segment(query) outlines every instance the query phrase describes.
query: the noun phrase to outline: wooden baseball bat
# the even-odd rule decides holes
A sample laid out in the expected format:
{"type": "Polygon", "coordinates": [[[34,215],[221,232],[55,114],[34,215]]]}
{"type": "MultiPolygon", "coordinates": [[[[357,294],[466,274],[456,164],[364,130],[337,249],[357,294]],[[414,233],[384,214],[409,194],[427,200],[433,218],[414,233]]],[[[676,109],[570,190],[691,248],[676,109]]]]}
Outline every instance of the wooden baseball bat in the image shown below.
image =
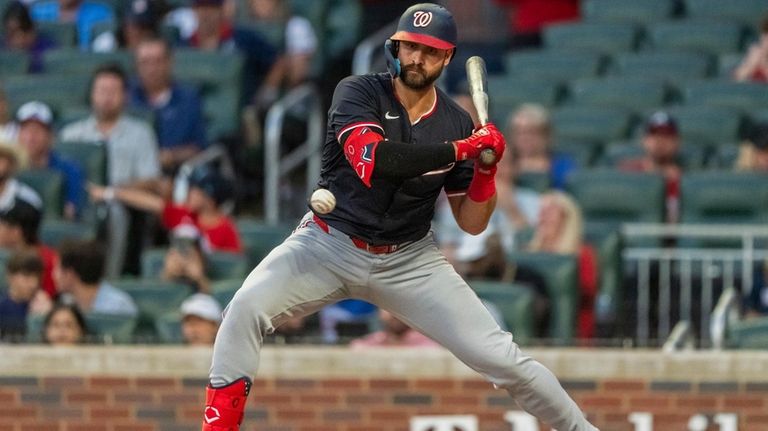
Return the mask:
{"type": "MultiPolygon", "coordinates": [[[[488,110],[487,73],[484,60],[478,56],[473,56],[466,60],[466,71],[470,94],[481,126],[487,124],[489,119],[488,110]]],[[[491,149],[486,149],[481,152],[480,159],[481,163],[488,165],[493,165],[496,161],[496,153],[491,149]]]]}

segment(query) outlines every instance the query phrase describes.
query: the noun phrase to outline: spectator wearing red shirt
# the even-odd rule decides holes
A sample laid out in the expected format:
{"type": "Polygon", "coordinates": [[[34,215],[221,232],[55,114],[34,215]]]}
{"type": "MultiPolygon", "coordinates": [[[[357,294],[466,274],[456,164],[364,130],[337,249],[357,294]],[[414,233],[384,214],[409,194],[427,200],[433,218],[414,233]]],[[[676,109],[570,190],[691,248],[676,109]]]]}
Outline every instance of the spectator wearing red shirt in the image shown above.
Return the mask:
{"type": "Polygon", "coordinates": [[[542,43],[541,32],[545,25],[558,22],[573,21],[579,19],[579,0],[495,0],[496,3],[508,9],[508,20],[512,36],[511,45],[512,49],[540,47],[542,43]]]}
{"type": "Polygon", "coordinates": [[[151,192],[142,189],[125,187],[104,187],[91,185],[89,189],[92,199],[98,201],[115,199],[130,207],[154,213],[160,216],[164,227],[169,230],[183,224],[193,224],[202,234],[203,250],[214,251],[242,252],[242,244],[234,222],[230,217],[221,210],[220,206],[233,197],[233,184],[214,170],[206,168],[198,168],[189,179],[190,188],[185,201],[182,205],[177,205],[151,192]]]}
{"type": "Polygon", "coordinates": [[[647,121],[642,143],[645,152],[643,156],[622,161],[618,166],[621,170],[636,172],[657,172],[664,176],[666,183],[666,221],[672,223],[678,221],[679,209],[680,178],[682,173],[682,165],[680,151],[680,139],[676,120],[666,112],[659,111],[652,114],[647,121]]]}

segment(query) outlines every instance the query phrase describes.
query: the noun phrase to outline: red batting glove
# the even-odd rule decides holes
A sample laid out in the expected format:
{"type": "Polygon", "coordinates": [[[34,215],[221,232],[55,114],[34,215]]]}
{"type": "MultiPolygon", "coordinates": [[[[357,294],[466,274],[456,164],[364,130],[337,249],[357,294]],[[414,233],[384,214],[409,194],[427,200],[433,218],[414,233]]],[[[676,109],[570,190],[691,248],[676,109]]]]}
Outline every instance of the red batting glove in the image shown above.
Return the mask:
{"type": "MultiPolygon", "coordinates": [[[[490,165],[483,164],[479,159],[475,159],[474,172],[473,178],[467,191],[467,196],[474,202],[486,202],[496,194],[495,180],[495,176],[497,169],[497,164],[503,156],[506,147],[506,143],[504,138],[500,131],[494,125],[489,123],[486,127],[490,130],[488,137],[483,139],[483,143],[485,146],[481,148],[481,151],[486,148],[492,149],[496,155],[496,159],[494,163],[490,165]]],[[[480,153],[478,151],[478,158],[480,153]]]]}
{"type": "Polygon", "coordinates": [[[466,138],[454,141],[453,142],[456,153],[455,160],[459,161],[478,158],[483,149],[490,148],[497,152],[497,161],[501,155],[499,152],[503,153],[505,145],[503,135],[493,123],[489,123],[475,130],[473,134],[466,138]]]}

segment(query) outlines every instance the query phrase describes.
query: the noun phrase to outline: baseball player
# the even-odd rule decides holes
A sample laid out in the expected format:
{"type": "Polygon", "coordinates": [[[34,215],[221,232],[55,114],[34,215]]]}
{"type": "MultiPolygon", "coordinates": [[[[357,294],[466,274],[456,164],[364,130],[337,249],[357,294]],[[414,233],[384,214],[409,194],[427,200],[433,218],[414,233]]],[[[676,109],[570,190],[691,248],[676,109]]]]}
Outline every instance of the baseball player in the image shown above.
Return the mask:
{"type": "Polygon", "coordinates": [[[500,159],[506,146],[500,131],[491,123],[474,131],[470,116],[433,84],[455,53],[457,34],[452,14],[435,4],[417,4],[403,12],[397,30],[385,44],[389,73],[347,77],[336,87],[329,114],[319,187],[330,189],[338,201],[334,210],[327,214],[308,213],[293,234],[277,247],[250,273],[228,307],[215,342],[202,429],[209,431],[239,430],[252,377],[256,374],[263,337],[292,316],[308,314],[341,299],[356,298],[375,303],[452,351],[458,358],[511,395],[526,410],[560,431],[595,430],[549,370],[521,353],[509,332],[502,331],[476,295],[437,249],[430,227],[436,199],[444,189],[460,228],[476,235],[484,230],[495,205],[494,166],[481,166],[476,160],[484,149],[491,148],[500,159]]]}

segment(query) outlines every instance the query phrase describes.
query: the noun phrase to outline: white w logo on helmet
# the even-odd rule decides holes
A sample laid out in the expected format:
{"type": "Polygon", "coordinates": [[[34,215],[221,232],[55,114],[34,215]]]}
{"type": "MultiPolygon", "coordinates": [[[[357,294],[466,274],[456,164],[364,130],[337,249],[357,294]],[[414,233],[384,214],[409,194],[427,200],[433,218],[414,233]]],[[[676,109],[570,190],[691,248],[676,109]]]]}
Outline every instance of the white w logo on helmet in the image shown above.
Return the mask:
{"type": "Polygon", "coordinates": [[[417,11],[413,14],[414,19],[413,23],[414,27],[425,27],[429,25],[431,21],[433,16],[432,12],[417,11]]]}

